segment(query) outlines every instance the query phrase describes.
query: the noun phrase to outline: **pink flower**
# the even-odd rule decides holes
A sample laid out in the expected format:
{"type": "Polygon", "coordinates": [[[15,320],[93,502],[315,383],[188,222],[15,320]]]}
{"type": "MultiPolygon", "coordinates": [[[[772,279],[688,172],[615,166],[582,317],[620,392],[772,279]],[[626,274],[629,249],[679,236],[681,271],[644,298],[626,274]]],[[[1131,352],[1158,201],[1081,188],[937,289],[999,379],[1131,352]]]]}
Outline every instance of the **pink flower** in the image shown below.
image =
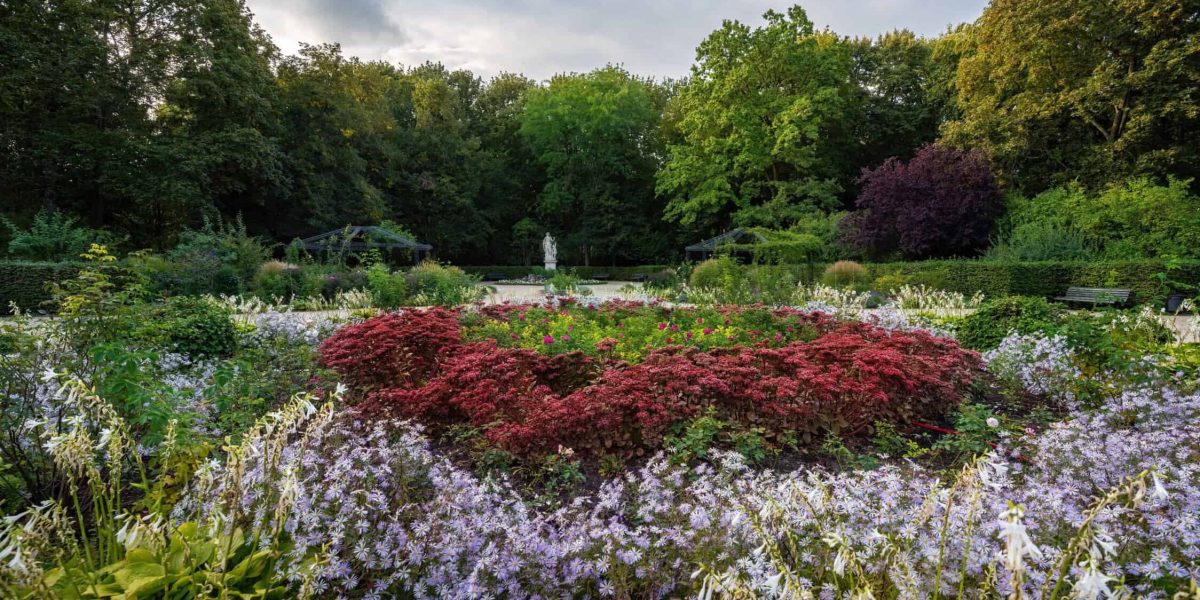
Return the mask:
{"type": "Polygon", "coordinates": [[[687,331],[689,332],[686,332],[686,338],[689,339],[689,340],[693,338],[693,334],[691,331],[687,331]]]}
{"type": "Polygon", "coordinates": [[[661,330],[665,330],[667,328],[667,324],[665,322],[661,322],[659,323],[658,324],[658,328],[661,332],[661,330]]]}
{"type": "Polygon", "coordinates": [[[554,339],[553,337],[549,335],[545,335],[543,338],[543,342],[548,345],[554,343],[554,339]]]}
{"type": "Polygon", "coordinates": [[[562,335],[560,339],[565,342],[570,340],[570,336],[565,334],[563,335],[562,335]]]}
{"type": "Polygon", "coordinates": [[[704,335],[708,335],[712,333],[713,329],[709,327],[705,327],[707,328],[704,328],[703,333],[704,335]]]}

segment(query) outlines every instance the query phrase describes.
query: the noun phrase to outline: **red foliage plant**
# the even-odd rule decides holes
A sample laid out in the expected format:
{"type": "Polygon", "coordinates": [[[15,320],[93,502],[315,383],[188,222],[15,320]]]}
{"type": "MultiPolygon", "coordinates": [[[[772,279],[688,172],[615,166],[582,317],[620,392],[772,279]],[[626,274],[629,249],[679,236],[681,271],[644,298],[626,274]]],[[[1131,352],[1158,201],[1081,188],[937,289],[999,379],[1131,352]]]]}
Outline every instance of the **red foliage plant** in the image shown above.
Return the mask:
{"type": "Polygon", "coordinates": [[[457,314],[439,307],[421,311],[408,311],[387,313],[341,329],[323,342],[319,348],[322,366],[337,370],[346,383],[360,391],[383,388],[412,387],[422,384],[437,371],[438,363],[445,353],[457,348],[461,341],[457,314]]]}
{"type": "MultiPolygon", "coordinates": [[[[447,348],[449,336],[441,337],[433,373],[408,350],[396,353],[407,375],[386,382],[378,377],[365,377],[375,388],[358,408],[364,415],[411,418],[435,427],[464,423],[483,428],[490,441],[514,453],[546,453],[561,445],[583,450],[631,451],[657,448],[673,424],[714,410],[721,419],[763,428],[770,434],[788,434],[812,440],[831,430],[846,435],[864,435],[875,421],[935,420],[957,405],[980,367],[977,353],[960,349],[955,341],[920,332],[891,331],[862,323],[833,324],[812,342],[796,342],[781,347],[749,346],[702,351],[695,348],[671,347],[654,350],[640,364],[598,362],[577,352],[548,356],[526,349],[499,348],[493,340],[447,348]],[[429,378],[411,376],[415,372],[425,373],[429,378]]],[[[345,343],[332,345],[341,353],[325,362],[340,371],[350,367],[355,378],[381,370],[379,361],[393,355],[376,350],[372,356],[355,362],[349,355],[356,346],[345,343]]],[[[412,319],[393,321],[388,331],[424,332],[412,319]]],[[[441,331],[446,314],[426,315],[441,331]]],[[[380,327],[366,327],[358,331],[376,335],[380,327]]],[[[378,342],[361,347],[378,348],[378,342]]]]}

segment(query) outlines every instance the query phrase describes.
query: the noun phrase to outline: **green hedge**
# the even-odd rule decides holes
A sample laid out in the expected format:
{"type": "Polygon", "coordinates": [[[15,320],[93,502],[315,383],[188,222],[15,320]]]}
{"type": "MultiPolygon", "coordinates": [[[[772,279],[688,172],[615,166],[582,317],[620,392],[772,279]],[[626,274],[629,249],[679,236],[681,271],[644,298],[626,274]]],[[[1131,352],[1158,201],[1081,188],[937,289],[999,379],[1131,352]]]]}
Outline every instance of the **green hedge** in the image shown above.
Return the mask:
{"type": "Polygon", "coordinates": [[[76,276],[84,265],[79,263],[44,262],[0,261],[0,310],[7,315],[11,303],[15,303],[24,311],[42,311],[49,310],[45,303],[53,299],[47,288],[49,283],[62,281],[76,276]]]}
{"type": "MultiPolygon", "coordinates": [[[[54,312],[56,307],[49,305],[54,298],[48,288],[50,283],[57,283],[77,277],[81,269],[87,268],[96,269],[98,265],[79,262],[0,261],[0,314],[10,314],[10,304],[15,303],[22,311],[33,312],[54,312]]],[[[118,287],[123,286],[129,273],[127,268],[121,261],[99,265],[99,269],[107,274],[118,287]]]]}
{"type": "MultiPolygon", "coordinates": [[[[968,294],[981,292],[990,297],[1013,295],[1039,296],[1050,298],[1060,295],[1072,286],[1127,288],[1133,290],[1133,303],[1161,304],[1172,290],[1164,289],[1156,275],[1165,270],[1164,262],[1153,260],[1081,262],[1003,262],[948,260],[937,261],[883,263],[867,265],[873,277],[892,274],[902,275],[911,282],[968,294]]],[[[1170,272],[1169,279],[1192,285],[1200,284],[1200,261],[1186,261],[1170,272]]]]}
{"type": "MultiPolygon", "coordinates": [[[[630,280],[636,275],[648,275],[667,270],[673,270],[673,266],[665,265],[643,265],[631,267],[577,266],[559,266],[561,270],[566,270],[584,278],[590,277],[596,274],[608,274],[611,280],[630,280]]],[[[541,273],[540,267],[508,266],[463,266],[462,269],[469,274],[484,276],[495,273],[502,274],[507,278],[516,279],[537,272],[541,273]]]]}

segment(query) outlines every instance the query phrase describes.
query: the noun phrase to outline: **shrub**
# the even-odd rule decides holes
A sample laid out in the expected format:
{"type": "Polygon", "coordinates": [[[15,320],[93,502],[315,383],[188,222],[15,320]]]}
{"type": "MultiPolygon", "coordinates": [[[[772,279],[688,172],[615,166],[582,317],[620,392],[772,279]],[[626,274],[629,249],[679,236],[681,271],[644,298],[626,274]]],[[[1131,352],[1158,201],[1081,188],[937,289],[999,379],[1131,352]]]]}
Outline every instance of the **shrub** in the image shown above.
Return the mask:
{"type": "Polygon", "coordinates": [[[824,272],[822,279],[826,284],[838,287],[855,287],[871,280],[867,269],[858,263],[853,261],[842,260],[829,265],[824,272]]]}
{"type": "Polygon", "coordinates": [[[220,303],[201,297],[174,297],[166,300],[164,304],[150,308],[143,324],[134,331],[134,337],[191,357],[210,357],[229,356],[237,347],[237,335],[230,310],[220,303]]]}
{"type": "Polygon", "coordinates": [[[274,260],[265,262],[260,267],[258,273],[254,280],[255,295],[265,300],[272,301],[287,301],[294,297],[304,297],[312,295],[314,291],[309,279],[303,268],[293,264],[274,260]]]}
{"type": "Polygon", "coordinates": [[[872,288],[877,291],[887,293],[893,292],[909,284],[909,278],[904,275],[896,273],[882,275],[875,278],[872,284],[872,288]]]}
{"type": "Polygon", "coordinates": [[[1098,254],[1093,245],[1081,231],[1047,222],[1038,221],[1015,225],[1009,233],[1000,239],[987,251],[985,258],[989,260],[1024,261],[1074,260],[1093,260],[1098,254]]]}
{"type": "Polygon", "coordinates": [[[366,270],[366,276],[373,301],[378,308],[393,309],[403,305],[407,295],[407,288],[403,274],[392,274],[386,264],[380,263],[375,263],[366,270]]]}
{"type": "Polygon", "coordinates": [[[730,278],[740,279],[742,271],[735,261],[726,255],[720,257],[708,259],[698,264],[693,268],[689,278],[689,286],[700,289],[720,289],[730,278]]]}
{"type": "Polygon", "coordinates": [[[166,255],[176,266],[174,276],[169,282],[168,291],[178,294],[200,295],[205,294],[236,294],[250,287],[263,261],[268,257],[268,250],[259,239],[248,235],[242,222],[238,220],[231,223],[218,222],[215,226],[207,221],[202,229],[186,231],[181,235],[179,244],[166,255]]]}
{"type": "Polygon", "coordinates": [[[1042,298],[1013,296],[995,299],[985,302],[973,313],[965,317],[957,328],[957,337],[964,347],[982,351],[995,348],[1006,337],[1013,332],[1024,335],[1048,331],[1057,325],[1058,310],[1042,298]]]}
{"type": "Polygon", "coordinates": [[[1081,185],[1077,184],[1048,190],[1031,199],[1018,199],[1012,203],[1009,218],[1015,229],[1027,225],[1035,230],[1055,228],[1078,231],[1089,244],[1099,248],[1107,258],[1120,260],[1173,256],[1200,258],[1200,200],[1189,192],[1191,181],[1170,179],[1165,186],[1144,178],[1138,178],[1110,186],[1096,193],[1090,193],[1081,185]]]}
{"type": "Polygon", "coordinates": [[[548,399],[559,397],[583,386],[596,376],[593,360],[577,352],[546,357],[531,350],[500,348],[491,340],[465,345],[446,358],[436,375],[423,387],[386,389],[375,392],[359,408],[364,414],[376,416],[414,418],[428,424],[445,426],[463,422],[486,429],[485,437],[509,451],[525,451],[537,437],[553,442],[541,432],[530,429],[529,422],[544,410],[548,399]]]}
{"type": "Polygon", "coordinates": [[[873,275],[899,274],[907,277],[911,285],[922,285],[971,295],[980,292],[989,297],[1016,295],[1052,297],[1061,295],[1069,286],[1114,287],[1132,289],[1134,302],[1160,304],[1168,291],[1156,274],[1169,271],[1171,279],[1186,285],[1200,284],[1200,261],[1190,260],[1176,261],[1169,270],[1167,263],[1157,260],[1072,262],[1010,262],[945,260],[939,261],[880,263],[868,265],[873,275]]]}
{"type": "Polygon", "coordinates": [[[480,293],[476,278],[467,274],[461,268],[440,264],[431,260],[427,260],[409,270],[404,277],[407,288],[414,297],[412,302],[422,305],[456,305],[474,301],[480,293]]]}
{"type": "MultiPolygon", "coordinates": [[[[529,348],[503,348],[493,338],[458,346],[449,334],[430,343],[413,340],[412,331],[449,330],[452,312],[418,311],[405,316],[389,315],[344,329],[322,346],[323,360],[353,384],[367,383],[370,394],[360,408],[367,415],[414,418],[439,428],[462,423],[483,429],[486,437],[506,451],[516,453],[549,453],[560,445],[598,453],[618,451],[628,453],[657,448],[675,424],[708,413],[749,430],[759,427],[772,439],[797,434],[810,441],[831,430],[847,435],[865,435],[876,420],[899,422],[938,418],[958,403],[978,368],[978,357],[951,341],[920,332],[892,332],[863,323],[832,323],[815,339],[782,344],[707,348],[668,346],[653,350],[638,365],[607,359],[597,361],[571,348],[549,356],[529,348]],[[434,353],[414,367],[412,347],[434,353]]],[[[547,336],[547,346],[558,342],[547,336]]]]}
{"type": "Polygon", "coordinates": [[[936,145],[927,145],[906,164],[895,158],[889,159],[876,169],[864,171],[860,179],[862,190],[856,201],[857,211],[843,221],[849,241],[861,250],[873,256],[884,256],[896,253],[911,259],[974,255],[987,246],[994,222],[1003,212],[1002,198],[986,158],[978,151],[964,151],[936,145]]]}
{"type": "Polygon", "coordinates": [[[5,216],[0,218],[11,233],[8,249],[10,255],[19,259],[35,261],[75,261],[94,243],[103,244],[111,246],[114,240],[106,232],[76,225],[78,220],[61,212],[44,210],[36,213],[28,229],[22,229],[5,216]]]}
{"type": "Polygon", "coordinates": [[[387,313],[341,329],[320,345],[321,365],[336,370],[347,384],[366,390],[383,387],[402,387],[422,384],[435,373],[443,353],[457,346],[460,340],[459,327],[456,314],[439,308],[424,310],[387,313]]]}
{"type": "Polygon", "coordinates": [[[369,289],[371,285],[366,273],[359,271],[337,271],[316,276],[315,286],[319,286],[319,292],[324,298],[332,300],[341,294],[357,290],[369,289]]]}

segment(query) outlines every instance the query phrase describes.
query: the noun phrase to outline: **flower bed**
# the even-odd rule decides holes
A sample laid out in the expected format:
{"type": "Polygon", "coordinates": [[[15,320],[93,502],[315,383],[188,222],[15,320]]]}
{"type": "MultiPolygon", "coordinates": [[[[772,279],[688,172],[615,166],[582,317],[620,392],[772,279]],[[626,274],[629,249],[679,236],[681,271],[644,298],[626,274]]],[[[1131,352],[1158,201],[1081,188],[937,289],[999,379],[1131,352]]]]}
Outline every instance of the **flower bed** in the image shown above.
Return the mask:
{"type": "Polygon", "coordinates": [[[575,306],[561,308],[502,306],[459,315],[440,309],[387,314],[341,330],[320,346],[324,361],[365,396],[357,410],[373,418],[411,418],[439,430],[460,424],[482,429],[488,441],[513,454],[545,454],[562,446],[600,454],[630,454],[659,448],[673,425],[707,413],[748,428],[760,428],[770,437],[809,443],[832,431],[848,437],[866,435],[877,420],[898,423],[939,419],[960,403],[980,367],[977,354],[959,348],[955,342],[920,331],[898,331],[858,322],[842,322],[822,313],[735,309],[693,310],[620,303],[591,308],[575,306]]]}
{"type": "Polygon", "coordinates": [[[239,495],[238,511],[289,532],[294,546],[277,568],[297,580],[315,563],[316,593],[372,598],[402,591],[417,598],[534,597],[683,597],[711,590],[763,597],[851,597],[866,590],[876,598],[1003,597],[1019,586],[1025,598],[1108,597],[1094,586],[1127,590],[1146,598],[1168,598],[1200,575],[1200,456],[1200,396],[1134,388],[1092,413],[1075,413],[1043,437],[1019,440],[1022,459],[1009,450],[991,453],[948,483],[939,473],[895,466],[834,474],[815,468],[782,473],[750,469],[736,453],[717,453],[713,464],[688,469],[657,456],[640,469],[605,483],[593,497],[552,512],[532,510],[505,484],[482,481],[439,456],[421,430],[404,423],[343,418],[319,424],[277,456],[264,444],[237,473],[218,468],[199,477],[201,483],[177,511],[188,518],[214,510],[232,490],[268,489],[281,477],[291,477],[295,503],[285,512],[254,494],[239,495]]]}

